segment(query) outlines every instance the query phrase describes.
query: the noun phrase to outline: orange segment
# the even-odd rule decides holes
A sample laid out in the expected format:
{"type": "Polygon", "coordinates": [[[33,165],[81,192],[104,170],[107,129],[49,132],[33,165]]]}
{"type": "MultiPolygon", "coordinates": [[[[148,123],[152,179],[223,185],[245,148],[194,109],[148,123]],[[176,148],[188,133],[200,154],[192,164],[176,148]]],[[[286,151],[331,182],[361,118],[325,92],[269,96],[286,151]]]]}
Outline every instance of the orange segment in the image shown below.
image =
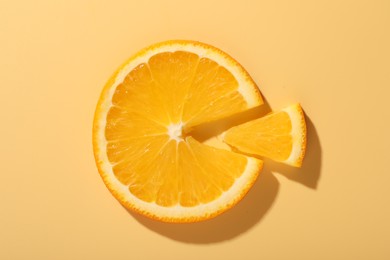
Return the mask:
{"type": "MultiPolygon", "coordinates": [[[[199,60],[199,56],[193,53],[181,51],[177,51],[175,52],[165,52],[156,54],[149,59],[148,63],[155,85],[157,85],[152,87],[160,90],[160,97],[164,98],[165,108],[170,118],[170,122],[180,122],[182,119],[182,115],[183,107],[194,78],[199,60]]],[[[160,106],[160,110],[164,106],[160,106]]]]}
{"type": "Polygon", "coordinates": [[[171,121],[167,110],[163,109],[166,105],[166,100],[164,100],[165,94],[164,96],[165,90],[158,87],[153,79],[147,64],[141,63],[134,68],[116,88],[112,100],[112,105],[119,107],[127,113],[139,115],[164,125],[171,121]]]}
{"type": "Polygon", "coordinates": [[[199,61],[196,73],[184,106],[183,116],[182,120],[192,126],[201,123],[211,121],[215,119],[227,117],[229,115],[233,114],[232,111],[244,111],[248,107],[246,102],[240,93],[237,91],[238,87],[238,82],[230,72],[225,68],[220,66],[215,62],[206,58],[199,59],[199,61]]]}
{"type": "Polygon", "coordinates": [[[298,167],[300,167],[305,153],[306,145],[306,128],[304,115],[300,104],[296,104],[283,109],[283,110],[232,128],[225,132],[222,139],[228,144],[243,152],[262,156],[298,167]]]}
{"type": "MultiPolygon", "coordinates": [[[[186,140],[186,146],[180,146],[184,149],[181,151],[181,168],[182,172],[191,172],[190,178],[183,176],[183,185],[198,185],[195,189],[196,193],[191,196],[194,197],[201,203],[207,203],[214,200],[231,187],[236,179],[239,178],[244,171],[247,164],[247,159],[243,156],[237,156],[237,154],[227,151],[220,150],[201,144],[189,136],[186,140]],[[213,161],[209,159],[213,157],[213,161]],[[191,163],[186,162],[191,161],[191,163]]],[[[190,205],[188,201],[184,198],[180,201],[184,205],[190,205]]],[[[191,191],[191,189],[183,188],[181,192],[191,191]]]]}
{"type": "Polygon", "coordinates": [[[123,108],[112,106],[107,114],[105,132],[105,136],[108,141],[116,139],[123,139],[157,135],[166,133],[166,128],[159,123],[137,113],[133,113],[123,108]],[[131,133],[131,135],[128,134],[131,133]]]}

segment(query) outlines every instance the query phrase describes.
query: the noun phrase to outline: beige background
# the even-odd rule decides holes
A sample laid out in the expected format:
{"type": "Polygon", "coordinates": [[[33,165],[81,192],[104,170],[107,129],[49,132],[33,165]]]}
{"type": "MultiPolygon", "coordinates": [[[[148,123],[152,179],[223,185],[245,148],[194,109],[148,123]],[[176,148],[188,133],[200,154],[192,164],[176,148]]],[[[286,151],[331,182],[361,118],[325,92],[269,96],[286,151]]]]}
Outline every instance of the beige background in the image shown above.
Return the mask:
{"type": "Polygon", "coordinates": [[[0,151],[0,259],[280,259],[390,259],[390,172],[387,164],[389,160],[390,34],[390,1],[244,1],[174,1],[170,0],[158,1],[14,1],[0,0],[0,136],[1,140],[0,151]],[[110,194],[99,177],[92,154],[91,133],[93,113],[102,87],[113,72],[122,62],[141,48],[155,42],[174,38],[199,40],[217,46],[231,54],[249,71],[274,110],[299,100],[308,116],[308,153],[302,169],[294,169],[267,161],[263,173],[246,198],[234,209],[211,221],[189,225],[173,225],[157,223],[128,213],[110,194]]]}

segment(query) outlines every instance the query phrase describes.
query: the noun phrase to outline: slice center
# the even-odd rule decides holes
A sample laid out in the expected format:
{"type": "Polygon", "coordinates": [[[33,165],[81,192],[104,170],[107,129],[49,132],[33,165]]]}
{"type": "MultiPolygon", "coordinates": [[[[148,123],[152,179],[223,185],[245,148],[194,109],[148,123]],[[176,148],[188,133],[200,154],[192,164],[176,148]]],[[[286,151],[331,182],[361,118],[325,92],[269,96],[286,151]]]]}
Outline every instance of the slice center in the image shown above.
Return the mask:
{"type": "Polygon", "coordinates": [[[183,128],[184,124],[181,122],[174,124],[170,124],[168,127],[168,134],[171,140],[175,140],[178,142],[184,141],[183,140],[183,128]]]}

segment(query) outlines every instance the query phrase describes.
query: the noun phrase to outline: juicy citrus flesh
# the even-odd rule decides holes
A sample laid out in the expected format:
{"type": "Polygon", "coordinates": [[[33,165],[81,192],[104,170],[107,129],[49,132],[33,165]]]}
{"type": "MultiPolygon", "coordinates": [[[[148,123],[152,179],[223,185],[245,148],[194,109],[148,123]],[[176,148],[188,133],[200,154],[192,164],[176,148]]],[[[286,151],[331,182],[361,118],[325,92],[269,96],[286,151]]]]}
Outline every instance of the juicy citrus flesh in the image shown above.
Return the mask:
{"type": "Polygon", "coordinates": [[[237,111],[245,110],[247,106],[246,102],[237,90],[238,83],[229,71],[207,58],[200,58],[196,54],[180,51],[172,53],[168,52],[156,54],[150,58],[149,62],[138,65],[125,79],[123,83],[118,86],[113,97],[113,105],[128,113],[132,113],[145,120],[156,122],[165,127],[173,123],[183,122],[187,125],[193,125],[225,116],[237,111]],[[227,107],[227,103],[232,103],[227,107]]]}
{"type": "Polygon", "coordinates": [[[113,165],[113,170],[116,177],[121,183],[129,187],[129,191],[138,198],[144,201],[167,207],[178,205],[189,207],[212,201],[217,198],[231,187],[235,179],[240,176],[246,167],[247,159],[243,156],[238,156],[231,152],[215,149],[201,144],[190,137],[178,142],[164,135],[157,138],[145,137],[140,141],[135,139],[122,142],[109,142],[109,147],[114,147],[118,145],[126,147],[133,147],[132,151],[113,149],[108,148],[108,156],[113,165]]]}
{"type": "Polygon", "coordinates": [[[250,154],[259,155],[265,157],[294,166],[299,167],[302,165],[302,161],[304,157],[306,145],[306,125],[303,110],[299,104],[294,104],[278,112],[272,113],[264,117],[234,127],[226,131],[223,136],[223,141],[242,152],[250,154]]]}
{"type": "Polygon", "coordinates": [[[184,41],[174,41],[151,46],[129,60],[110,80],[103,91],[97,107],[94,123],[94,151],[99,171],[108,188],[122,204],[129,208],[156,219],[173,222],[189,222],[202,220],[218,215],[238,202],[251,187],[262,167],[262,161],[243,155],[207,146],[198,142],[188,134],[193,126],[226,117],[262,104],[261,95],[256,86],[242,67],[225,53],[213,47],[200,43],[184,41]]]}

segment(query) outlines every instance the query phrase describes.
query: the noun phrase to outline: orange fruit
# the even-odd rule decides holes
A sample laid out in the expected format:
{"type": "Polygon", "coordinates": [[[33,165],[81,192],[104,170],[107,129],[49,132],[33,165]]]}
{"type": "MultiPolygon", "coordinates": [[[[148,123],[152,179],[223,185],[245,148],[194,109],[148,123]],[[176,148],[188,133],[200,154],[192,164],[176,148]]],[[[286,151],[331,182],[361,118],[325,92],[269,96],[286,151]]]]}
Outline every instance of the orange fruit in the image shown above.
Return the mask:
{"type": "Polygon", "coordinates": [[[234,127],[226,131],[222,136],[223,141],[233,147],[242,152],[262,156],[297,167],[301,166],[305,154],[306,146],[306,127],[304,114],[300,104],[294,104],[278,112],[272,113],[266,116],[234,127]]]}
{"type": "Polygon", "coordinates": [[[190,41],[168,41],[151,46],[139,52],[118,69],[104,88],[97,105],[93,127],[93,149],[99,172],[109,190],[125,207],[155,219],[170,222],[191,222],[203,220],[216,216],[235,205],[246,193],[253,184],[262,168],[262,161],[248,156],[208,146],[199,142],[191,137],[191,128],[197,125],[223,118],[262,104],[263,100],[257,87],[243,67],[228,55],[217,48],[202,43],[190,41]]]}

